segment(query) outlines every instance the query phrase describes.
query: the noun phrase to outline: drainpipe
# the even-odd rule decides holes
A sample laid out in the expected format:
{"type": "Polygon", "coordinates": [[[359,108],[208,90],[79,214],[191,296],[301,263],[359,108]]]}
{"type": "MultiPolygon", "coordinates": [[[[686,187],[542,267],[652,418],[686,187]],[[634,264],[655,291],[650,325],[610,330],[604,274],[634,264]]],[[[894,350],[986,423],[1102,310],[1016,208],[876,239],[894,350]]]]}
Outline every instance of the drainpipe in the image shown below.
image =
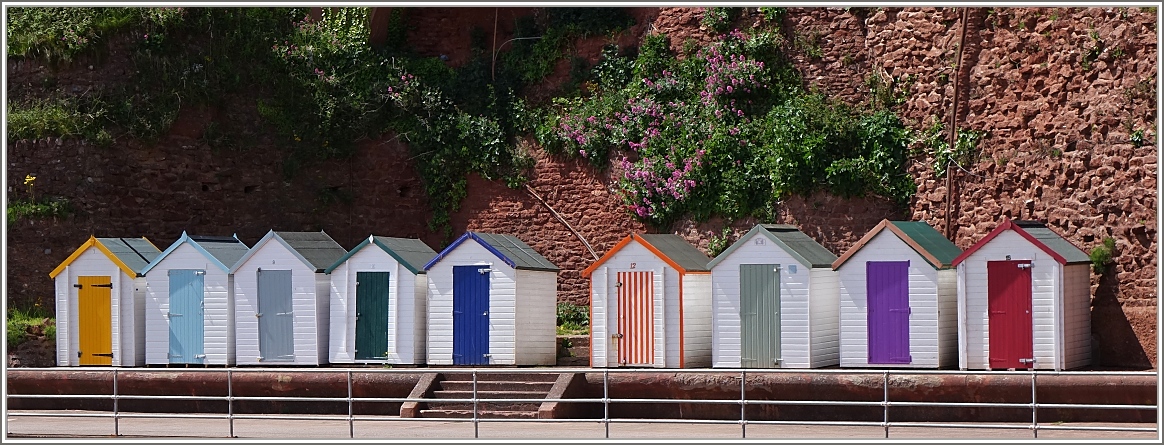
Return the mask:
{"type": "Polygon", "coordinates": [[[600,256],[596,252],[588,241],[576,230],[571,226],[567,220],[554,209],[527,184],[523,184],[526,191],[547,209],[549,210],[554,217],[564,225],[565,225],[567,229],[581,241],[594,258],[596,260],[600,259],[600,256]]]}
{"type": "MultiPolygon", "coordinates": [[[[957,50],[954,81],[953,102],[952,106],[953,110],[950,120],[949,149],[954,150],[956,146],[957,128],[957,117],[959,101],[960,85],[960,73],[962,70],[962,54],[965,43],[965,36],[968,19],[968,13],[969,7],[962,10],[960,38],[957,50]]],[[[952,161],[949,161],[945,167],[946,179],[946,187],[947,193],[945,205],[945,237],[953,242],[953,232],[951,218],[951,204],[953,197],[952,190],[953,180],[952,182],[953,171],[949,168],[952,161]]]]}

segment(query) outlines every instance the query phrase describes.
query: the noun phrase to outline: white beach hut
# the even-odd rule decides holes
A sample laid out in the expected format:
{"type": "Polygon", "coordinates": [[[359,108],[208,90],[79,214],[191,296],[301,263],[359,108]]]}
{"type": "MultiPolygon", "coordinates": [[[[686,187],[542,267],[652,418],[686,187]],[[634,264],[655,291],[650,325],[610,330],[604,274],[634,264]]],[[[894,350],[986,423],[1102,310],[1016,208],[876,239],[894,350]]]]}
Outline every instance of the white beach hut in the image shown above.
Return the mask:
{"type": "Polygon", "coordinates": [[[632,234],[623,239],[602,257],[582,272],[591,282],[591,367],[631,367],[690,368],[710,366],[712,353],[711,276],[707,264],[712,260],[677,234],[632,234]]]}
{"type": "Polygon", "coordinates": [[[1065,370],[1090,365],[1091,327],[1090,257],[1072,243],[1037,221],[1014,221],[1004,218],[1003,222],[953,261],[958,274],[959,342],[959,368],[964,369],[1042,369],[1065,370]]]}
{"type": "Polygon", "coordinates": [[[270,231],[247,252],[229,271],[235,278],[235,337],[237,365],[319,365],[327,363],[330,310],[330,277],[323,272],[348,252],[324,232],[280,232],[270,231]]]}
{"type": "Polygon", "coordinates": [[[156,258],[144,269],[146,294],[145,304],[146,310],[146,365],[233,365],[235,361],[234,326],[234,281],[229,269],[250,249],[234,236],[191,236],[183,231],[182,236],[156,258]]]}
{"type": "Polygon", "coordinates": [[[428,276],[427,361],[428,365],[552,365],[556,363],[556,308],[558,268],[519,239],[510,235],[466,232],[424,266],[428,276]]]}
{"type": "Polygon", "coordinates": [[[814,368],[839,364],[839,293],[836,273],[831,266],[837,257],[795,226],[787,225],[758,224],[708,264],[712,274],[713,310],[713,366],[736,368],[814,368]]]}
{"type": "Polygon", "coordinates": [[[838,272],[840,300],[840,367],[881,367],[936,368],[957,366],[957,277],[951,263],[962,251],[925,222],[895,221],[883,220],[832,264],[838,272]]]}
{"type": "Polygon", "coordinates": [[[145,335],[144,280],[141,271],[161,253],[147,238],[97,238],[92,236],[48,275],[55,281],[55,300],[57,327],[57,362],[59,366],[142,366],[145,361],[145,335]]]}
{"type": "Polygon", "coordinates": [[[370,236],[324,271],[331,276],[330,363],[424,364],[427,291],[428,285],[424,265],[436,256],[436,252],[419,239],[370,236]]]}

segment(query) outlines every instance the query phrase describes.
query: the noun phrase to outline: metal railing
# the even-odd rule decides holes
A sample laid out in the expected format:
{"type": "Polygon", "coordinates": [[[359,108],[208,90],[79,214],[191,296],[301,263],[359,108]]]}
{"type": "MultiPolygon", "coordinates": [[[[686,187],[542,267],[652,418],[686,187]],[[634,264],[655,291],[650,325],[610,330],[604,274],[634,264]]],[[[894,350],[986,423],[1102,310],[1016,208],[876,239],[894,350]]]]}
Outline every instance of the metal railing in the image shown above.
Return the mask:
{"type": "Polygon", "coordinates": [[[355,438],[355,421],[472,422],[475,438],[479,438],[479,425],[483,422],[505,422],[600,423],[605,426],[605,437],[610,439],[610,424],[626,423],[739,424],[741,438],[747,438],[747,426],[752,425],[864,426],[882,428],[887,439],[893,427],[1004,429],[1028,429],[1036,439],[1040,430],[1112,431],[1125,432],[1159,432],[1158,427],[1061,425],[1039,423],[1038,409],[1147,410],[1158,410],[1158,405],[1057,403],[1041,403],[1037,401],[1038,375],[1139,376],[1157,376],[1156,372],[1130,371],[960,371],[905,369],[736,369],[512,368],[424,368],[402,369],[357,368],[77,368],[38,369],[46,371],[103,371],[112,373],[112,394],[7,394],[8,399],[89,399],[112,400],[112,412],[90,413],[5,412],[7,417],[104,417],[113,419],[114,435],[120,436],[119,420],[133,418],[227,419],[228,437],[235,437],[234,422],[240,419],[333,420],[347,421],[349,438],[355,438]],[[975,402],[895,401],[890,399],[890,378],[896,375],[954,375],[1029,376],[1031,392],[1030,402],[975,402]],[[748,376],[770,375],[783,373],[815,374],[880,375],[882,391],[882,400],[814,400],[748,399],[748,376]],[[710,399],[618,398],[611,395],[611,374],[707,374],[739,376],[739,399],[710,399]],[[574,373],[602,375],[602,398],[480,398],[477,384],[481,374],[519,374],[574,373]],[[411,374],[442,373],[472,374],[472,389],[470,398],[353,397],[353,372],[411,374]],[[241,373],[346,373],[347,397],[243,396],[235,395],[234,376],[241,373]],[[201,395],[131,395],[118,393],[118,375],[133,372],[202,372],[226,374],[227,391],[225,396],[201,395]],[[1003,408],[1030,409],[1030,423],[950,422],[890,421],[890,407],[1003,408]],[[786,420],[748,420],[747,407],[765,405],[882,407],[881,421],[786,420]],[[554,402],[602,404],[602,418],[482,418],[480,406],[483,402],[535,403],[554,402]],[[739,404],[740,419],[644,418],[613,417],[610,406],[623,403],[676,404],[739,404]],[[472,418],[432,418],[383,415],[355,415],[354,403],[401,403],[405,402],[438,403],[472,403],[472,418]],[[347,415],[241,414],[235,413],[235,401],[297,402],[347,402],[347,415]],[[119,409],[119,400],[187,400],[226,401],[226,413],[156,413],[124,412],[119,409]]]}

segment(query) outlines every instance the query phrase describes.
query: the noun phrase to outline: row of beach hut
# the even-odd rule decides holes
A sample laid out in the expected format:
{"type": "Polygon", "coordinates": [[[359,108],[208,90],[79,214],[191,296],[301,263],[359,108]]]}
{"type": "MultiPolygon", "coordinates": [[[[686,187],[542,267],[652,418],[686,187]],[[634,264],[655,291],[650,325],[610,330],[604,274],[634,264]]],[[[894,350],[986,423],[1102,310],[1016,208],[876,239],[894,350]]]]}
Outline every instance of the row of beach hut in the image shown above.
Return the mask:
{"type": "MultiPolygon", "coordinates": [[[[744,368],[891,367],[985,369],[1073,369],[1090,363],[1090,260],[1084,252],[1039,222],[1006,220],[964,252],[924,222],[882,221],[839,258],[794,226],[759,224],[713,260],[674,234],[631,234],[582,272],[591,282],[591,367],[744,368]]],[[[235,237],[183,236],[162,252],[144,238],[91,238],[49,275],[56,279],[59,366],[226,365],[314,365],[352,363],[455,365],[550,365],[556,361],[555,312],[558,268],[515,236],[468,232],[438,253],[419,240],[371,236],[348,252],[323,232],[270,232],[250,249],[235,237]]]]}

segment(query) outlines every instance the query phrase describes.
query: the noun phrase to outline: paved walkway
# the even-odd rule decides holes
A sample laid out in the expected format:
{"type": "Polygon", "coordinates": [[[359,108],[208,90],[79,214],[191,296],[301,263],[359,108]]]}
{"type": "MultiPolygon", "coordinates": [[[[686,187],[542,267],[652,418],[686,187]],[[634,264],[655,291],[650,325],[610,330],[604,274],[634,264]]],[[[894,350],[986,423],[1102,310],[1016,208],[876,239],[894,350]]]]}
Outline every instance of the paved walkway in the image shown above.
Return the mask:
{"type": "MultiPolygon", "coordinates": [[[[351,424],[342,416],[299,416],[303,420],[263,419],[234,419],[234,436],[242,439],[355,440],[474,440],[474,425],[470,422],[406,419],[388,416],[358,418],[351,424]]],[[[108,412],[80,411],[8,411],[5,440],[41,441],[45,439],[88,438],[115,438],[114,420],[110,417],[43,417],[38,415],[68,414],[86,416],[106,416],[108,412]],[[39,414],[35,417],[18,416],[21,414],[39,414]]],[[[214,439],[229,440],[230,423],[226,418],[212,419],[193,418],[183,414],[174,414],[164,418],[120,418],[116,427],[121,439],[214,439]]],[[[482,421],[477,427],[477,438],[497,440],[511,439],[553,441],[601,440],[607,438],[606,426],[597,421],[575,422],[552,421],[522,422],[482,421]]],[[[668,423],[613,423],[609,425],[609,439],[619,441],[672,439],[677,440],[740,440],[742,428],[737,424],[668,423]]],[[[828,440],[872,440],[885,438],[885,429],[879,426],[771,425],[748,424],[746,428],[746,439],[791,440],[811,439],[828,440]]],[[[1028,424],[1014,423],[1005,425],[1016,429],[995,429],[960,427],[890,427],[889,439],[1033,440],[1028,424]]],[[[1040,427],[1091,427],[1146,428],[1154,431],[1039,430],[1038,439],[1087,440],[1140,440],[1156,443],[1160,438],[1156,424],[1080,423],[1076,424],[1041,424],[1040,427]]]]}

